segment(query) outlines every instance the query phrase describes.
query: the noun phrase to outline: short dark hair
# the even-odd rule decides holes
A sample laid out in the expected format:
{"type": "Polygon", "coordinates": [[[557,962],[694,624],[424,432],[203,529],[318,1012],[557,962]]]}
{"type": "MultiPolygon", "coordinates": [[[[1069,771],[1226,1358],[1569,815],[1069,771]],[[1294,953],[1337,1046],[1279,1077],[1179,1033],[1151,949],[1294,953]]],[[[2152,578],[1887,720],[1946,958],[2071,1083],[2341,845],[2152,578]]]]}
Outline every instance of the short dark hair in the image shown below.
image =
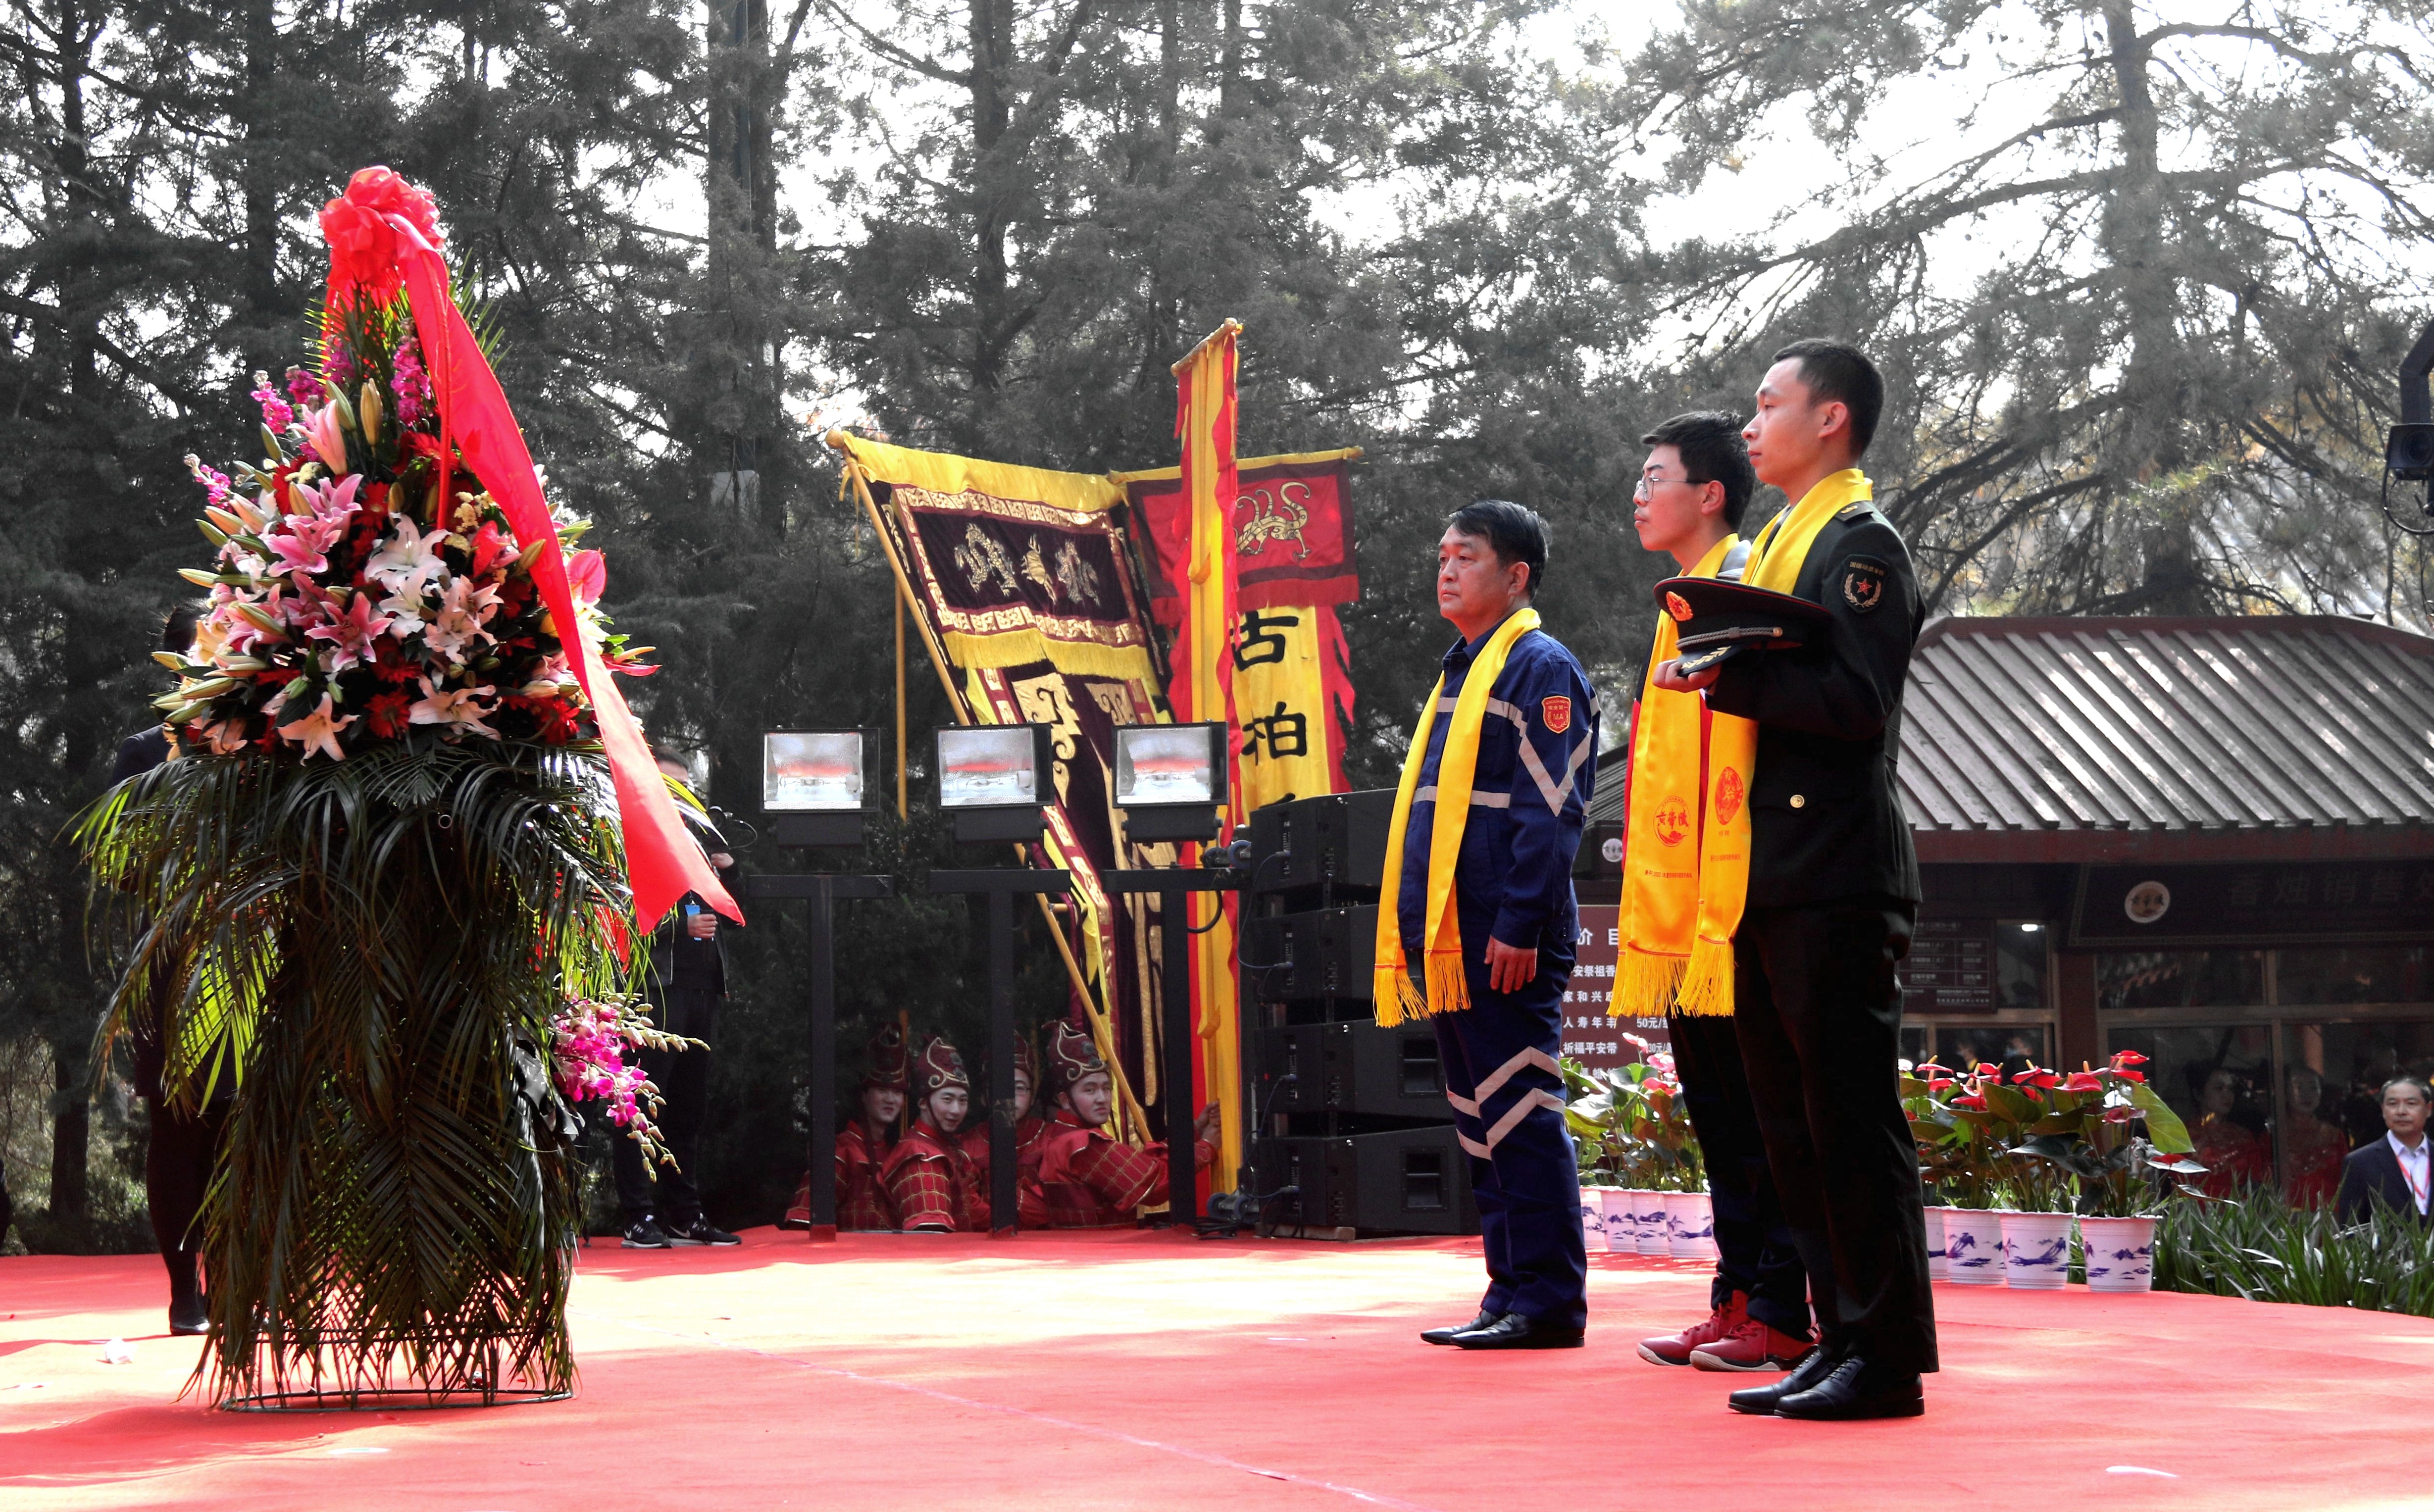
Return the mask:
{"type": "Polygon", "coordinates": [[[1856,346],[1825,338],[1809,338],[1793,342],[1775,352],[1773,361],[1798,360],[1800,377],[1808,389],[1813,403],[1841,402],[1847,407],[1854,460],[1866,452],[1877,428],[1884,403],[1884,383],[1877,369],[1856,346]]]}
{"type": "Polygon", "coordinates": [[[1673,446],[1681,455],[1687,481],[1695,486],[1720,481],[1725,490],[1723,516],[1725,525],[1738,530],[1757,483],[1739,420],[1721,411],[1692,411],[1669,418],[1641,438],[1643,446],[1673,446]]]}
{"type": "Polygon", "coordinates": [[[1524,590],[1534,598],[1542,586],[1552,536],[1545,520],[1531,508],[1501,499],[1483,499],[1464,507],[1448,516],[1449,526],[1461,534],[1485,540],[1503,564],[1523,563],[1530,569],[1524,590]]]}
{"type": "Polygon", "coordinates": [[[2416,1089],[2422,1100],[2434,1102],[2434,1087],[2430,1087],[2426,1079],[2412,1074],[2404,1074],[2388,1079],[2378,1091],[2378,1101],[2395,1086],[2408,1085],[2416,1089]]]}
{"type": "Polygon", "coordinates": [[[183,654],[195,645],[199,614],[197,607],[191,603],[181,602],[172,607],[164,617],[160,641],[161,650],[183,654]]]}

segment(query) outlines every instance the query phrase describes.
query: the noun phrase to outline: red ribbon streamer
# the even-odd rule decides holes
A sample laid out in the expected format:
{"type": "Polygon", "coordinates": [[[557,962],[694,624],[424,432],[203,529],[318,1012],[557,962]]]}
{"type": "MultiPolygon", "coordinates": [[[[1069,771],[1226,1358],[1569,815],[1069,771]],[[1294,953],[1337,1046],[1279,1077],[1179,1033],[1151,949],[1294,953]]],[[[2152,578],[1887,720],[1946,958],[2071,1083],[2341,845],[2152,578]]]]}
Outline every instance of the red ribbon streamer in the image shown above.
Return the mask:
{"type": "Polygon", "coordinates": [[[519,425],[491,369],[451,295],[429,198],[386,168],[366,168],[354,174],[342,199],[332,201],[321,217],[333,258],[326,310],[334,315],[359,288],[377,301],[405,287],[441,423],[443,469],[451,441],[505,512],[520,543],[543,542],[529,569],[599,725],[620,807],[629,884],[636,917],[651,929],[689,891],[740,925],[745,918],[685,825],[612,674],[580,632],[562,547],[519,425]]]}

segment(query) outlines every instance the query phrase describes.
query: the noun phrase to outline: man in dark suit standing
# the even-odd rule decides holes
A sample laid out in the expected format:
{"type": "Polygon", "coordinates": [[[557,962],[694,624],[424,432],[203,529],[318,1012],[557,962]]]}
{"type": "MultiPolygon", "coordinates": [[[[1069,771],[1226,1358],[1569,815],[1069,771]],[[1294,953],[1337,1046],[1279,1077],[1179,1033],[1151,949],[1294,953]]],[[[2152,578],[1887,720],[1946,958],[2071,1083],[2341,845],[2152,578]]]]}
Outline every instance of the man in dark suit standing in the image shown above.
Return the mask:
{"type": "MultiPolygon", "coordinates": [[[[636,1058],[665,1101],[659,1121],[661,1138],[675,1162],[651,1168],[635,1142],[620,1133],[612,1135],[613,1158],[623,1224],[622,1247],[660,1247],[740,1244],[738,1237],[711,1224],[701,1211],[697,1166],[701,1134],[708,1112],[708,1050],[643,1051],[636,1058]]],[[[699,896],[687,892],[653,937],[650,965],[660,1030],[711,1042],[719,1005],[728,995],[723,921],[699,896]]],[[[679,783],[690,783],[689,765],[673,751],[654,750],[660,774],[679,783]]],[[[714,850],[709,859],[721,870],[732,866],[732,856],[714,850]]]]}
{"type": "MultiPolygon", "coordinates": [[[[158,1009],[132,1014],[129,1029],[136,1090],[146,1106],[146,1181],[148,1214],[171,1286],[168,1327],[172,1334],[199,1335],[208,1330],[196,1224],[213,1168],[233,1090],[223,1075],[209,1105],[198,1109],[177,1105],[164,1092],[165,1050],[158,1009]]],[[[169,760],[172,750],[165,728],[156,724],[121,741],[111,779],[113,785],[158,767],[169,760]]],[[[160,648],[182,655],[193,648],[198,614],[192,605],[180,604],[166,615],[160,648]]]]}
{"type": "Polygon", "coordinates": [[[2429,1110],[2434,1110],[2434,1096],[2424,1080],[2406,1075],[2388,1080],[2382,1088],[2381,1105],[2387,1130],[2385,1137],[2355,1150],[2345,1158],[2336,1203],[2337,1215],[2345,1223],[2366,1222],[2377,1202],[2397,1212],[2413,1214],[2421,1224],[2429,1222],[2429,1194],[2434,1194],[2434,1172],[2426,1134],[2429,1110]]]}
{"type": "Polygon", "coordinates": [[[1735,1024],[1776,1191],[1808,1275],[1821,1345],[1782,1380],[1731,1394],[1738,1412],[1817,1419],[1913,1417],[1925,1411],[1920,1376],[1938,1367],[1915,1146],[1896,1090],[1900,1001],[1895,972],[1910,945],[1921,892],[1917,863],[1894,779],[1900,698],[1924,611],[1906,548],[1858,468],[1883,408],[1883,381],[1866,356],[1843,343],[1807,339],[1781,350],[1757,393],[1757,413],[1743,433],[1757,475],[1793,502],[1758,533],[1741,581],[1822,605],[1831,616],[1825,629],[1795,647],[1757,650],[1684,677],[1676,661],[1660,668],[1659,688],[1706,692],[1710,709],[1757,725],[1748,792],[1751,837],[1746,905],[1733,947],[1735,1024]]]}

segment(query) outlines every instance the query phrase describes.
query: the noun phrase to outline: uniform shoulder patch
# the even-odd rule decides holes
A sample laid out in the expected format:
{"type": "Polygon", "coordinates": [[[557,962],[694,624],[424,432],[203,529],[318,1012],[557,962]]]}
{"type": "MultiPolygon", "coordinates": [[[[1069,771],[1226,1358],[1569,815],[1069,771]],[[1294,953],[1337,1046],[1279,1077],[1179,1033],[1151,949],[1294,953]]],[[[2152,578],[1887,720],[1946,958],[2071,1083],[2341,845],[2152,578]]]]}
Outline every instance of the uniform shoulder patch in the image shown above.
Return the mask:
{"type": "Polygon", "coordinates": [[[1882,603],[1889,571],[1888,563],[1874,558],[1856,556],[1845,561],[1842,582],[1842,593],[1847,605],[1854,612],[1863,614],[1873,612],[1882,603]]]}
{"type": "Polygon", "coordinates": [[[1572,717],[1572,699],[1568,696],[1549,696],[1542,699],[1541,711],[1543,727],[1551,733],[1563,733],[1569,729],[1572,717]]]}
{"type": "Polygon", "coordinates": [[[1836,514],[1833,519],[1842,522],[1849,522],[1860,519],[1874,511],[1875,506],[1871,501],[1863,500],[1849,505],[1836,514]]]}

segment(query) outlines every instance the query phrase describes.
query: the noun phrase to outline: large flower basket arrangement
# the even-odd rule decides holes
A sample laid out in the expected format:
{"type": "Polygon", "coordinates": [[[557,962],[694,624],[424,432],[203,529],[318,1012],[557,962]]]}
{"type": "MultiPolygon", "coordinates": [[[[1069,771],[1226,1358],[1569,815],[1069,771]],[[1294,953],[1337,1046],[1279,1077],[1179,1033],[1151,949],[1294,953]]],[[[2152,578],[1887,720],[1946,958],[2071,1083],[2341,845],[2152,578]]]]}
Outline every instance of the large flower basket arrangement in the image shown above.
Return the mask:
{"type": "Polygon", "coordinates": [[[609,673],[632,662],[595,608],[605,571],[596,552],[567,553],[582,523],[552,509],[488,363],[450,292],[433,201],[385,169],[366,169],[322,215],[333,267],[317,352],[278,384],[258,374],[264,455],[231,476],[194,460],[214,560],[184,575],[209,593],[196,645],[163,657],[179,682],[158,700],[176,743],[173,760],[107,794],[76,830],[129,960],[104,1034],[142,1022],[165,1047],[164,1094],[193,1108],[232,1088],[231,1118],[201,1222],[212,1336],[197,1379],[231,1407],[492,1402],[565,1395],[574,1379],[563,1312],[578,1230],[571,1099],[603,1097],[613,1119],[648,1142],[651,1090],[623,1059],[636,1043],[668,1043],[627,990],[637,937],[686,889],[733,908],[692,842],[609,673]]]}

